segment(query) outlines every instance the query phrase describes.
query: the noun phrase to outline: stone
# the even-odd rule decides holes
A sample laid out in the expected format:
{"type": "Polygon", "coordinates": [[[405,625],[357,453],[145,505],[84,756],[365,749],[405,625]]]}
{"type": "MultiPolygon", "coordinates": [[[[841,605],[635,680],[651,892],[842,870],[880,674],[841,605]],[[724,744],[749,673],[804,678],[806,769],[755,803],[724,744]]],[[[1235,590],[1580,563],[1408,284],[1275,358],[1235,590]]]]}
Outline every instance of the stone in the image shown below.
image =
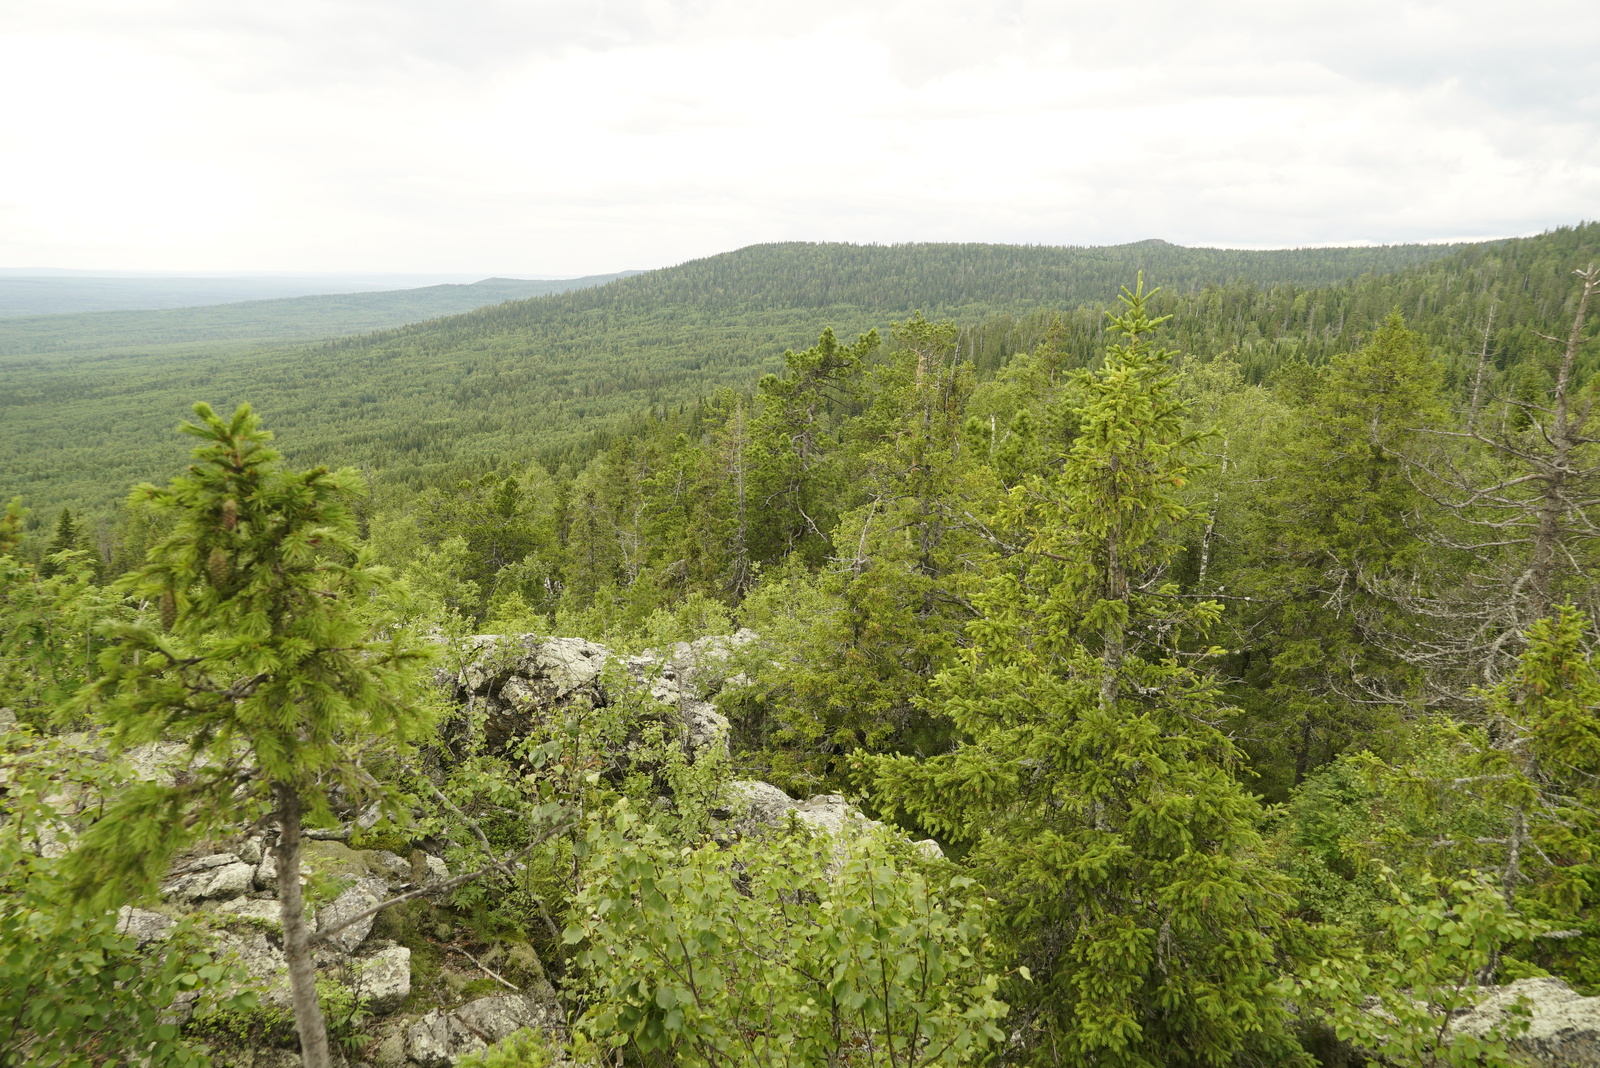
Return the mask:
{"type": "Polygon", "coordinates": [[[404,1028],[397,1028],[379,1041],[371,1050],[371,1057],[377,1068],[402,1068],[408,1064],[407,1037],[404,1028]]]}
{"type": "Polygon", "coordinates": [[[259,865],[263,857],[263,851],[262,840],[256,836],[244,839],[237,852],[240,861],[252,865],[259,865]]]}
{"type": "MultiPolygon", "coordinates": [[[[299,1053],[290,1050],[268,1047],[230,1051],[227,1063],[234,1068],[302,1068],[303,1061],[299,1053]]],[[[353,1068],[336,1047],[330,1050],[330,1063],[336,1068],[353,1068]]]]}
{"type": "MultiPolygon", "coordinates": [[[[276,854],[275,849],[264,849],[261,859],[254,872],[254,884],[258,889],[269,890],[275,890],[277,885],[276,854]]],[[[302,874],[306,870],[302,864],[302,874]]]]}
{"type": "MultiPolygon", "coordinates": [[[[865,834],[881,832],[886,829],[883,823],[869,819],[841,795],[831,794],[815,796],[803,802],[796,802],[780,789],[768,783],[751,780],[738,780],[729,784],[726,796],[729,806],[733,810],[732,829],[743,836],[761,833],[762,829],[782,827],[791,815],[815,833],[828,836],[833,842],[833,856],[829,866],[830,876],[840,870],[850,854],[852,841],[865,834]]],[[[942,848],[932,838],[910,843],[912,848],[930,860],[944,859],[942,848]]]]}
{"type": "Polygon", "coordinates": [[[477,999],[449,1013],[436,1009],[426,1014],[406,1031],[406,1053],[423,1068],[448,1068],[464,1056],[475,1053],[523,1028],[540,1028],[558,1032],[564,1025],[561,1009],[555,1002],[521,995],[510,995],[477,999]]]}
{"type": "Polygon", "coordinates": [[[776,827],[785,823],[790,813],[798,807],[798,803],[777,787],[764,782],[752,780],[735,780],[728,785],[726,796],[734,814],[733,827],[739,833],[747,836],[765,827],[776,827]]]}
{"type": "MultiPolygon", "coordinates": [[[[345,890],[332,903],[316,911],[316,928],[319,932],[337,925],[359,915],[387,898],[387,886],[380,880],[368,876],[345,890]]],[[[327,938],[324,944],[350,954],[366,939],[376,919],[376,913],[352,923],[327,938]]]]}
{"type": "Polygon", "coordinates": [[[167,1010],[160,1018],[160,1023],[182,1027],[190,1023],[194,1016],[201,992],[197,990],[181,991],[175,995],[167,1010]]]}
{"type": "Polygon", "coordinates": [[[367,870],[384,881],[391,889],[412,882],[412,870],[410,864],[404,859],[392,852],[384,850],[364,850],[360,855],[366,863],[367,870]]]}
{"type": "Polygon", "coordinates": [[[1490,989],[1484,1000],[1471,1010],[1458,1016],[1451,1024],[1452,1033],[1482,1035],[1509,1019],[1509,1009],[1524,998],[1531,1010],[1528,1031],[1507,1043],[1511,1052],[1542,1068],[1595,1068],[1600,1065],[1600,997],[1582,997],[1561,980],[1552,978],[1533,978],[1490,989]]]}
{"type": "Polygon", "coordinates": [[[830,794],[814,796],[798,806],[795,811],[796,817],[815,831],[825,833],[841,840],[871,829],[882,829],[882,824],[868,819],[846,801],[842,795],[830,794]]]}
{"type": "MultiPolygon", "coordinates": [[[[375,877],[389,886],[397,886],[409,881],[411,876],[410,865],[391,852],[379,850],[355,850],[338,840],[306,840],[302,842],[301,871],[303,877],[314,876],[325,879],[357,879],[375,877]]],[[[276,885],[276,855],[274,849],[263,849],[259,863],[255,870],[255,885],[261,889],[274,889],[276,885]]]]}
{"type": "Polygon", "coordinates": [[[203,895],[206,899],[235,897],[249,892],[253,887],[255,868],[250,864],[239,862],[216,869],[203,895]]]}
{"type": "Polygon", "coordinates": [[[240,897],[221,902],[214,912],[225,919],[245,921],[252,926],[278,933],[282,931],[281,909],[279,901],[274,898],[263,898],[255,899],[240,897]]]}
{"type": "Polygon", "coordinates": [[[410,949],[397,945],[384,948],[368,957],[351,961],[354,978],[351,986],[358,996],[365,999],[370,1012],[380,1015],[390,1013],[399,1008],[409,995],[411,990],[410,949]]]}
{"type": "Polygon", "coordinates": [[[450,879],[449,869],[443,860],[420,849],[412,850],[410,859],[411,881],[419,886],[425,886],[450,879]]]}
{"type": "Polygon", "coordinates": [[[727,752],[730,729],[730,721],[715,709],[715,705],[705,701],[693,701],[686,704],[680,710],[686,733],[686,739],[689,755],[693,757],[714,749],[727,752]]]}
{"type": "Polygon", "coordinates": [[[187,772],[192,762],[192,755],[187,746],[181,743],[157,741],[130,748],[123,753],[123,758],[130,767],[136,780],[152,782],[167,786],[175,785],[179,777],[187,772]]]}
{"type": "Polygon", "coordinates": [[[6,707],[0,707],[0,732],[15,729],[18,724],[17,717],[13,709],[6,707]]]}
{"type": "Polygon", "coordinates": [[[253,889],[257,869],[241,861],[236,854],[228,853],[199,858],[180,868],[176,876],[160,889],[164,897],[178,902],[189,903],[212,899],[237,897],[253,889]]]}
{"type": "MultiPolygon", "coordinates": [[[[503,750],[529,733],[536,723],[570,707],[598,707],[609,702],[601,677],[604,666],[614,658],[607,648],[579,639],[520,634],[503,636],[481,635],[469,639],[466,662],[454,676],[443,676],[440,681],[453,688],[455,699],[483,713],[483,740],[491,751],[503,750]]],[[[726,684],[727,666],[735,650],[758,640],[755,632],[745,629],[732,635],[707,637],[621,660],[627,678],[657,701],[671,707],[679,717],[688,756],[726,745],[730,724],[709,699],[726,684]]]]}
{"type": "Polygon", "coordinates": [[[258,931],[239,932],[226,930],[212,934],[214,950],[219,954],[233,957],[249,978],[248,986],[258,992],[263,1003],[278,1008],[288,1007],[291,1003],[286,959],[281,949],[274,945],[265,933],[258,931]]]}
{"type": "Polygon", "coordinates": [[[303,1061],[300,1055],[294,1051],[279,1049],[265,1048],[256,1050],[250,1068],[302,1068],[303,1061]]]}
{"type": "Polygon", "coordinates": [[[624,661],[625,668],[635,680],[645,685],[656,700],[675,704],[680,698],[705,699],[723,688],[731,681],[724,676],[724,666],[737,649],[758,640],[758,634],[747,628],[742,628],[733,635],[704,637],[690,642],[676,642],[665,650],[646,649],[640,654],[624,661]]]}
{"type": "Polygon", "coordinates": [[[116,929],[118,933],[129,935],[134,938],[138,947],[142,948],[151,942],[164,940],[176,924],[174,920],[157,912],[127,906],[123,906],[119,911],[116,929]]]}
{"type": "Polygon", "coordinates": [[[369,831],[379,822],[383,814],[382,807],[378,802],[373,802],[359,814],[354,825],[362,830],[369,831]]]}

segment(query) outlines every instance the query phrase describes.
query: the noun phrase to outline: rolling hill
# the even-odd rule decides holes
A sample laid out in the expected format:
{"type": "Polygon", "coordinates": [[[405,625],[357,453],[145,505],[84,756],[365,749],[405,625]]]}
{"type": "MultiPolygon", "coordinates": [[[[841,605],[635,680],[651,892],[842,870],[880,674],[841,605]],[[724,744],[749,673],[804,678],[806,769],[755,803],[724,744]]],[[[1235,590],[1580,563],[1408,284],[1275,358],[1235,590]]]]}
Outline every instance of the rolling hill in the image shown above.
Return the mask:
{"type": "Polygon", "coordinates": [[[180,463],[187,445],[169,431],[198,398],[224,408],[248,399],[282,435],[293,459],[358,465],[388,480],[416,486],[459,469],[514,457],[573,458],[649,411],[689,404],[721,385],[746,389],[790,347],[809,345],[828,324],[845,336],[921,311],[974,326],[969,344],[991,364],[1031,342],[1050,319],[1040,309],[1064,312],[1076,344],[1093,345],[1103,309],[1138,270],[1163,288],[1181,336],[1266,361],[1351,345],[1369,321],[1423,290],[1419,312],[1462,299],[1451,280],[1473,274],[1507,280],[1523,265],[1552,260],[1551,242],[1594,246],[1600,227],[1589,226],[1534,238],[1465,246],[1400,246],[1255,252],[1184,248],[1157,241],[1103,248],[937,244],[881,246],[794,243],[756,246],[584,289],[519,301],[352,338],[262,350],[239,343],[194,341],[66,353],[0,355],[0,496],[22,493],[35,508],[102,506],[122,496],[132,481],[163,476],[180,463]]]}

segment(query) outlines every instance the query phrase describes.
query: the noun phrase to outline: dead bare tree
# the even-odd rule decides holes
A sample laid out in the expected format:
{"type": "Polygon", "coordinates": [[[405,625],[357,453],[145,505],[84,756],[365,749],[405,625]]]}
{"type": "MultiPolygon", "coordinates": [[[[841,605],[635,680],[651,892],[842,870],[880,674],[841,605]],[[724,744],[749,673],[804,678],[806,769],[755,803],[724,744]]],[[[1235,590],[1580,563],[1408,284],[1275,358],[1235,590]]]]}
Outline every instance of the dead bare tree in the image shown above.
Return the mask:
{"type": "Polygon", "coordinates": [[[1406,457],[1415,486],[1439,507],[1426,535],[1436,548],[1434,574],[1377,579],[1385,594],[1424,622],[1420,630],[1404,636],[1407,657],[1425,668],[1446,701],[1466,700],[1473,685],[1492,685],[1504,675],[1522,648],[1522,636],[1536,620],[1550,617],[1561,603],[1573,602],[1592,619],[1600,618],[1600,584],[1595,583],[1595,550],[1600,547],[1600,468],[1594,391],[1578,388],[1578,357],[1585,338],[1587,308],[1600,283],[1600,267],[1574,271],[1582,283],[1567,336],[1538,335],[1559,347],[1550,388],[1534,398],[1496,390],[1486,380],[1490,329],[1486,326],[1470,403],[1458,429],[1421,428],[1418,436],[1431,436],[1438,447],[1406,457]]]}

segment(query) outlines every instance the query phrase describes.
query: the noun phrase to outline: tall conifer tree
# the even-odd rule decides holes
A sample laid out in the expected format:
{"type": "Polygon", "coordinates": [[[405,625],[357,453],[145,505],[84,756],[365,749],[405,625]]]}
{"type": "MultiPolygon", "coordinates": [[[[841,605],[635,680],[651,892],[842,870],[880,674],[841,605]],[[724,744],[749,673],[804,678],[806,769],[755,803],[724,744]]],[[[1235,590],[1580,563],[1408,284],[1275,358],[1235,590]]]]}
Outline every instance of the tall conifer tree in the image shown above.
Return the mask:
{"type": "Polygon", "coordinates": [[[1192,436],[1185,434],[1168,353],[1151,344],[1152,320],[1141,283],[1111,323],[1119,337],[1099,371],[1078,376],[1082,408],[1078,435],[1057,469],[1025,479],[1012,492],[1005,518],[1025,546],[975,601],[983,615],[968,627],[972,645],[959,666],[937,677],[934,703],[967,738],[953,753],[922,762],[903,756],[878,759],[880,797],[952,840],[971,844],[969,864],[998,901],[998,916],[1018,963],[1034,971],[1034,981],[1013,986],[1031,1058],[1036,1063],[1134,1067],[1228,1064],[1247,1048],[1292,1064],[1299,1053],[1289,1036],[1276,968],[1288,901],[1287,887],[1268,867],[1254,824],[1259,806],[1231,776],[1238,754],[1213,723],[1219,711],[1213,687],[1173,657],[1174,630],[1214,618],[1215,605],[1186,608],[1163,573],[1178,544],[1173,528],[1188,515],[1178,496],[1191,470],[1192,436]]]}

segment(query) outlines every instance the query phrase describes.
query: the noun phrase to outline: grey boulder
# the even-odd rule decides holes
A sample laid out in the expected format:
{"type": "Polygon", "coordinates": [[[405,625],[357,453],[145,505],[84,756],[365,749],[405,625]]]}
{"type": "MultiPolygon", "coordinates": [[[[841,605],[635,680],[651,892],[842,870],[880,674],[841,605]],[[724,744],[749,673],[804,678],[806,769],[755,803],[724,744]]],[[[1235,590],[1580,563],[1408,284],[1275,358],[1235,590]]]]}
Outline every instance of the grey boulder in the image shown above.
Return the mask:
{"type": "Polygon", "coordinates": [[[1582,997],[1558,978],[1521,979],[1505,986],[1492,988],[1484,1000],[1451,1023],[1452,1033],[1482,1036],[1512,1020],[1510,1009],[1524,998],[1531,1013],[1528,1030],[1508,1043],[1511,1052],[1541,1068],[1600,1068],[1600,997],[1582,997]]]}
{"type": "Polygon", "coordinates": [[[123,906],[119,911],[116,929],[118,933],[133,936],[138,947],[142,948],[151,942],[164,940],[175,925],[175,921],[159,913],[134,907],[123,906]]]}
{"type": "MultiPolygon", "coordinates": [[[[316,911],[316,926],[319,933],[352,919],[388,898],[384,881],[370,877],[361,879],[344,891],[332,903],[316,911]]],[[[346,953],[352,953],[368,936],[376,919],[374,913],[349,924],[327,938],[325,943],[346,953]]]]}
{"type": "Polygon", "coordinates": [[[397,1010],[410,994],[411,987],[410,962],[411,951],[403,946],[389,946],[367,957],[352,961],[353,980],[352,988],[359,997],[365,1000],[369,1011],[381,1015],[397,1010]]]}
{"type": "Polygon", "coordinates": [[[161,890],[163,897],[183,903],[214,899],[237,897],[250,891],[254,886],[255,870],[251,865],[242,862],[236,854],[226,853],[200,858],[184,866],[161,890]]]}
{"type": "Polygon", "coordinates": [[[426,1068],[447,1068],[466,1055],[475,1053],[523,1028],[541,1028],[551,1032],[563,1028],[563,1017],[559,1006],[551,1001],[520,995],[508,995],[478,999],[449,1012],[437,1009],[426,1014],[406,1031],[406,1052],[412,1060],[426,1068]]]}

